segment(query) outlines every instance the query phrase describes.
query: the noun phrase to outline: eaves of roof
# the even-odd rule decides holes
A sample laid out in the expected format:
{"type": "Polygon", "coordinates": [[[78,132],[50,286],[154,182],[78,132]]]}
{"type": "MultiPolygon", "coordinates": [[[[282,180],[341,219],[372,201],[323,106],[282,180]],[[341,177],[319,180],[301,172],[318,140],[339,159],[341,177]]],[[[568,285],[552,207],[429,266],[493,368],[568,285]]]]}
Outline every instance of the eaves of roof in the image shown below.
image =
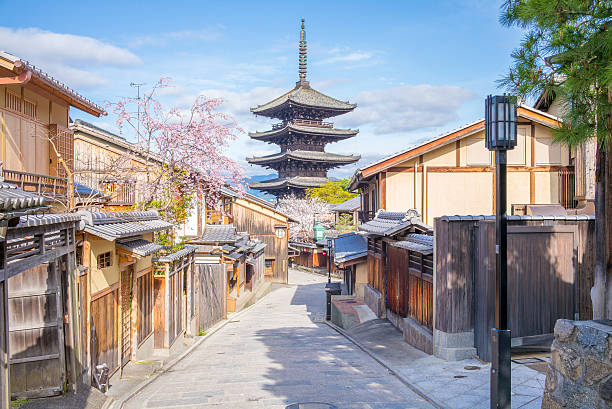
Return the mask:
{"type": "Polygon", "coordinates": [[[6,52],[0,50],[0,66],[3,66],[18,75],[28,71],[31,75],[28,82],[32,83],[68,102],[72,106],[97,117],[106,113],[104,109],[48,74],[29,62],[6,52]]]}

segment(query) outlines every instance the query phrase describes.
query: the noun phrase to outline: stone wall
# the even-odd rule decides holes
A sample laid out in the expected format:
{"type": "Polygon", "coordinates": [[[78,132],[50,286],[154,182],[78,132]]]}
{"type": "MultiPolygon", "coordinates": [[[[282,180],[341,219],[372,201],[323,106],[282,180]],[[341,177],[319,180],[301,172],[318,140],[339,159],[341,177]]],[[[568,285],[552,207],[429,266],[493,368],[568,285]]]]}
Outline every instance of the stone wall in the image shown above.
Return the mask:
{"type": "Polygon", "coordinates": [[[556,322],[554,331],[555,337],[551,350],[551,361],[549,365],[546,380],[546,387],[543,398],[542,408],[552,409],[563,408],[571,409],[576,408],[612,408],[612,321],[573,321],[561,319],[556,322]]]}
{"type": "Polygon", "coordinates": [[[368,284],[364,286],[364,301],[367,306],[372,310],[377,317],[382,317],[384,312],[383,307],[383,302],[381,294],[374,288],[368,284]]]}

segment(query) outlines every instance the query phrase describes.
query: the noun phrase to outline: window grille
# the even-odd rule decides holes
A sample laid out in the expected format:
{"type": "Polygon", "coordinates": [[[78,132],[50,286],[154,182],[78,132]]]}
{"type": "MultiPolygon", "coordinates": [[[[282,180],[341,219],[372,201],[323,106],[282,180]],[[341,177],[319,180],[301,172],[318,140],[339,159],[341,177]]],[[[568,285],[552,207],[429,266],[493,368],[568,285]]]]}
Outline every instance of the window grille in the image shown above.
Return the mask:
{"type": "Polygon", "coordinates": [[[110,251],[97,255],[97,260],[98,268],[103,268],[110,267],[112,264],[111,256],[111,252],[110,251]]]}
{"type": "Polygon", "coordinates": [[[33,119],[37,119],[37,106],[35,102],[29,100],[24,98],[23,101],[23,114],[33,119]]]}
{"type": "Polygon", "coordinates": [[[22,100],[20,96],[12,92],[7,90],[6,93],[6,108],[13,111],[20,113],[22,112],[22,100]]]}

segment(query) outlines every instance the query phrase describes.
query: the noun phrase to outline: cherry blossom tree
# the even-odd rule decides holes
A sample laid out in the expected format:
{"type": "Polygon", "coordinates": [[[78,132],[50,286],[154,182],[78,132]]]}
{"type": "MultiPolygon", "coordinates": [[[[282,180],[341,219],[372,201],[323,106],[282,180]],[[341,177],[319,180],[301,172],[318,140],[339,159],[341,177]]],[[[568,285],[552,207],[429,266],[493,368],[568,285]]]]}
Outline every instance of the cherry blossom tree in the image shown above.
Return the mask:
{"type": "Polygon", "coordinates": [[[154,87],[141,98],[122,98],[115,102],[108,102],[105,107],[117,117],[117,126],[123,131],[126,127],[135,134],[137,140],[132,149],[123,159],[116,162],[113,172],[116,180],[134,181],[139,208],[155,208],[170,215],[170,221],[186,211],[185,207],[193,205],[194,197],[203,196],[207,203],[217,203],[219,189],[227,183],[233,185],[239,192],[243,192],[241,167],[225,153],[228,144],[243,132],[230,115],[217,111],[223,102],[222,98],[209,99],[204,96],[198,96],[188,111],[175,108],[165,109],[158,99],[159,91],[170,86],[168,78],[162,78],[154,87]],[[144,161],[144,166],[135,166],[132,159],[136,156],[144,161]],[[134,104],[139,108],[139,113],[134,112],[134,104]]]}
{"type": "Polygon", "coordinates": [[[291,224],[289,229],[290,239],[305,242],[313,241],[314,232],[313,230],[314,222],[319,221],[328,227],[333,223],[333,214],[331,211],[331,204],[323,201],[317,197],[303,199],[299,199],[292,195],[286,198],[280,199],[278,201],[277,209],[298,221],[291,224]]]}

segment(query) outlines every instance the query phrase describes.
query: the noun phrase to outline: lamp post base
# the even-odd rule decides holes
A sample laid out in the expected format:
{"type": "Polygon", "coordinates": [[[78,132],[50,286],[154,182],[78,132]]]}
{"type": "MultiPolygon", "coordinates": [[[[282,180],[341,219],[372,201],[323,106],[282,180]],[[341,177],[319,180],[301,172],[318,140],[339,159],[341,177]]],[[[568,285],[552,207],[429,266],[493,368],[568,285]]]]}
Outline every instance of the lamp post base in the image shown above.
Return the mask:
{"type": "Polygon", "coordinates": [[[491,409],[511,409],[511,331],[491,328],[492,350],[492,356],[490,385],[491,409]]]}

